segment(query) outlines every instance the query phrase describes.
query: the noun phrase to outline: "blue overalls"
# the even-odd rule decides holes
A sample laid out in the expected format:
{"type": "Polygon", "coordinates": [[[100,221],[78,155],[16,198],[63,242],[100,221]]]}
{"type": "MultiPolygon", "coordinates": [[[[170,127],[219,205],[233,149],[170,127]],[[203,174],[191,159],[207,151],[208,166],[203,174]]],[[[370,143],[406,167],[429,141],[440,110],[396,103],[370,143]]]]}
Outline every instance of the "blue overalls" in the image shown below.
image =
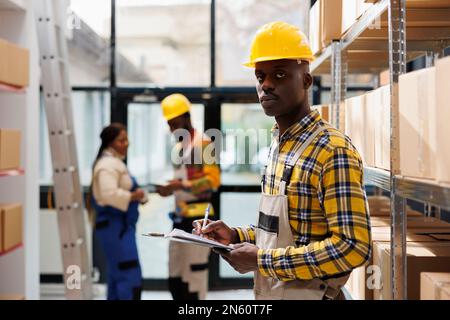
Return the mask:
{"type": "MultiPolygon", "coordinates": [[[[96,235],[99,239],[107,260],[108,277],[107,283],[108,287],[107,300],[139,300],[142,288],[142,277],[136,242],[136,225],[139,214],[138,209],[139,201],[131,201],[126,212],[120,210],[109,206],[101,206],[93,199],[94,207],[97,213],[96,220],[96,235]]],[[[138,186],[136,179],[132,177],[132,191],[136,190],[138,186]]]]}

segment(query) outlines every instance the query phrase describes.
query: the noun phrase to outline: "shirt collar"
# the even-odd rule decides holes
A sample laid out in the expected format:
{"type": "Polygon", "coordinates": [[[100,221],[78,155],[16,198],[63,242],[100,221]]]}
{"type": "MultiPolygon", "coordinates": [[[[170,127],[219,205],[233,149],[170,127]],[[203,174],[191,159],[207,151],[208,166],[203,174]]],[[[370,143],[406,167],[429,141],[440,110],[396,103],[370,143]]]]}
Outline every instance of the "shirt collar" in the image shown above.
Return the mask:
{"type": "Polygon", "coordinates": [[[126,157],[120,154],[115,150],[113,148],[109,147],[103,151],[103,155],[107,156],[111,156],[119,159],[123,161],[125,158],[126,157]]]}
{"type": "Polygon", "coordinates": [[[316,110],[312,110],[309,114],[305,116],[299,121],[290,126],[284,133],[281,138],[279,135],[279,129],[277,124],[275,123],[271,130],[273,138],[279,138],[283,141],[288,139],[294,136],[297,136],[306,131],[314,127],[321,119],[320,113],[316,110]]]}

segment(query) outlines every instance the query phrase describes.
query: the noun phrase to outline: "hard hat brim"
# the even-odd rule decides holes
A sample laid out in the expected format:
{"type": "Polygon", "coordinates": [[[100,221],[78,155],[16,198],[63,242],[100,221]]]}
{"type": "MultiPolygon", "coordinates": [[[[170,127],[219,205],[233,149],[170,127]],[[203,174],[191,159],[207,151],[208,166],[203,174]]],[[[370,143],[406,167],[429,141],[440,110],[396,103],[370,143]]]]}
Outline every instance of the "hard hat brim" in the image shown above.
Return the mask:
{"type": "Polygon", "coordinates": [[[251,68],[255,68],[257,62],[273,61],[278,60],[282,60],[286,59],[291,60],[305,60],[309,62],[311,62],[315,60],[314,56],[310,55],[312,56],[301,56],[303,57],[293,56],[289,57],[271,56],[261,57],[252,61],[247,62],[242,64],[244,66],[251,68]]]}

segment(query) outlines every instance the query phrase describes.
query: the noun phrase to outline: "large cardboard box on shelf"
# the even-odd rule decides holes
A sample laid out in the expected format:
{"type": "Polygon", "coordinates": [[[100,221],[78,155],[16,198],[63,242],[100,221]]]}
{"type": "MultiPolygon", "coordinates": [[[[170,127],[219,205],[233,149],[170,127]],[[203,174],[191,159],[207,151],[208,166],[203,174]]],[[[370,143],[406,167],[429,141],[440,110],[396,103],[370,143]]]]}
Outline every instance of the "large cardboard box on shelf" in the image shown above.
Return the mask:
{"type": "Polygon", "coordinates": [[[345,100],[345,134],[349,136],[353,144],[361,156],[363,160],[364,164],[366,164],[365,151],[364,147],[365,145],[365,125],[364,121],[365,117],[365,95],[360,95],[345,100]]]}
{"type": "Polygon", "coordinates": [[[399,123],[400,143],[400,171],[403,176],[417,178],[432,179],[436,179],[436,168],[435,161],[437,153],[436,136],[436,101],[435,68],[434,67],[408,73],[400,76],[399,81],[399,111],[400,119],[399,123]]]}
{"type": "Polygon", "coordinates": [[[358,0],[346,0],[342,2],[342,17],[341,30],[342,34],[346,33],[349,28],[354,24],[358,17],[358,3],[357,5],[358,0]]]}
{"type": "Polygon", "coordinates": [[[390,168],[390,86],[387,85],[374,90],[372,94],[372,99],[375,110],[374,124],[375,144],[375,167],[382,169],[389,170],[390,168]]]}
{"type": "MultiPolygon", "coordinates": [[[[407,293],[406,295],[408,300],[418,300],[420,297],[420,272],[450,272],[450,243],[443,241],[434,241],[432,242],[407,242],[407,293]]],[[[391,255],[389,243],[375,242],[373,248],[373,263],[381,268],[381,284],[380,288],[374,290],[374,299],[379,300],[392,300],[391,277],[391,255]]]]}
{"type": "Polygon", "coordinates": [[[7,203],[0,203],[0,252],[4,252],[14,248],[22,243],[23,234],[22,225],[22,208],[21,204],[15,203],[5,204],[7,203]]]}
{"type": "Polygon", "coordinates": [[[374,91],[370,91],[365,95],[364,118],[364,146],[365,166],[375,167],[375,123],[374,119],[377,115],[377,108],[376,104],[379,103],[379,94],[374,91]]]}
{"type": "Polygon", "coordinates": [[[420,300],[446,300],[448,299],[442,299],[442,293],[446,291],[446,289],[450,291],[450,273],[423,272],[422,272],[420,276],[421,277],[420,288],[420,300]]]}
{"type": "Polygon", "coordinates": [[[4,40],[0,39],[0,83],[1,83],[18,87],[23,87],[28,86],[29,82],[29,51],[14,44],[4,40]]]}
{"type": "Polygon", "coordinates": [[[437,60],[436,67],[436,120],[436,147],[437,145],[436,160],[437,164],[436,179],[441,182],[449,184],[450,182],[450,145],[448,141],[450,134],[450,124],[449,126],[450,112],[449,104],[450,98],[450,92],[449,88],[450,78],[450,57],[437,60]]]}
{"type": "Polygon", "coordinates": [[[4,129],[0,128],[0,170],[15,169],[20,168],[20,150],[21,144],[20,142],[21,138],[21,134],[20,130],[14,129],[4,129]]]}
{"type": "Polygon", "coordinates": [[[333,40],[338,40],[341,38],[342,4],[343,0],[317,0],[321,2],[321,13],[322,35],[322,46],[325,47],[329,45],[333,40]]]}
{"type": "Polygon", "coordinates": [[[317,55],[321,52],[322,48],[322,27],[320,19],[320,1],[316,1],[316,2],[311,8],[309,14],[309,39],[310,45],[313,55],[317,55]]]}
{"type": "Polygon", "coordinates": [[[339,40],[341,37],[342,2],[343,0],[318,0],[310,10],[310,26],[309,31],[310,43],[313,54],[316,55],[322,51],[322,49],[330,44],[332,40],[339,40]]]}

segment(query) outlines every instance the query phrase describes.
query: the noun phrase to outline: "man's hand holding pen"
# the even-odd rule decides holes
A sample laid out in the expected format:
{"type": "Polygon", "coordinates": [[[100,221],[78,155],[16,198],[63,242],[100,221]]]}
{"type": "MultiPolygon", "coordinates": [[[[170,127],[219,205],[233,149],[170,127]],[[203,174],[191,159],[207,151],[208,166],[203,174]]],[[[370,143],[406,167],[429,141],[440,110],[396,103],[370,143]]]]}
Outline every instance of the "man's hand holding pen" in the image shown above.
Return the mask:
{"type": "Polygon", "coordinates": [[[226,260],[234,269],[240,273],[245,273],[258,270],[257,261],[258,247],[252,244],[246,242],[240,243],[239,237],[236,230],[227,226],[222,220],[214,221],[208,219],[205,227],[202,227],[203,220],[196,220],[192,223],[194,228],[192,232],[197,235],[201,235],[226,245],[233,244],[234,249],[230,252],[226,252],[217,250],[212,250],[216,253],[220,254],[224,260],[226,260]]]}

